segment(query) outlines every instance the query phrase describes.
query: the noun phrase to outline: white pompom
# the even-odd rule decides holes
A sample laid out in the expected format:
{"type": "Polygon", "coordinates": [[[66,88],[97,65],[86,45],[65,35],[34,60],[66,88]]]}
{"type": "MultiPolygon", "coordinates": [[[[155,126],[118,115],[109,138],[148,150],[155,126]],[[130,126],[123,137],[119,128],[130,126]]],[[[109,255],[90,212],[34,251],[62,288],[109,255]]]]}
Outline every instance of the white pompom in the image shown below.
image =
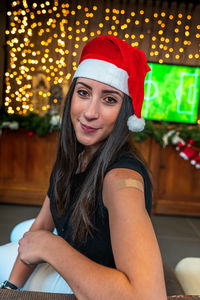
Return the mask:
{"type": "Polygon", "coordinates": [[[188,160],[189,159],[187,155],[183,152],[180,152],[179,154],[184,160],[188,160]]]}
{"type": "Polygon", "coordinates": [[[143,130],[145,126],[145,120],[142,118],[138,118],[135,114],[133,115],[128,118],[127,125],[130,131],[135,132],[139,132],[143,130]]]}

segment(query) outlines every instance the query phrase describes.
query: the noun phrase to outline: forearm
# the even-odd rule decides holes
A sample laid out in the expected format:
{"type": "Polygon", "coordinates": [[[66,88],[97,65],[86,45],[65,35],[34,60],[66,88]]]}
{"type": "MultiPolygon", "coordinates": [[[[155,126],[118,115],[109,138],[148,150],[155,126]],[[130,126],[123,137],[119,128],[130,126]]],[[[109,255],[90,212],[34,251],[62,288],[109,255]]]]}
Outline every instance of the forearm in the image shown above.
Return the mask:
{"type": "Polygon", "coordinates": [[[19,257],[18,255],[14,265],[8,280],[14,284],[19,288],[21,288],[32,273],[34,270],[36,266],[37,265],[27,265],[22,262],[19,257]]]}
{"type": "MultiPolygon", "coordinates": [[[[40,230],[44,230],[50,232],[52,232],[55,226],[53,220],[50,209],[50,201],[48,197],[47,195],[39,213],[32,225],[29,231],[30,232],[36,232],[40,230]]],[[[38,262],[34,264],[25,264],[18,255],[10,275],[9,280],[13,283],[19,287],[22,287],[33,271],[38,262]]],[[[38,247],[38,240],[36,244],[38,247]]],[[[20,242],[22,239],[19,242],[20,245],[20,242]]]]}
{"type": "Polygon", "coordinates": [[[125,271],[123,272],[119,270],[106,267],[96,263],[80,253],[72,247],[62,238],[47,231],[42,230],[40,231],[26,233],[20,243],[19,252],[21,260],[27,264],[36,264],[44,261],[50,264],[66,281],[70,286],[79,300],[107,299],[112,300],[122,299],[147,300],[155,300],[155,293],[158,300],[166,300],[165,288],[162,279],[161,272],[155,270],[151,272],[154,276],[154,281],[146,270],[150,270],[150,266],[149,264],[144,268],[139,268],[139,272],[132,275],[132,281],[125,271]]]}
{"type": "Polygon", "coordinates": [[[42,258],[53,266],[61,275],[67,282],[71,287],[75,294],[79,300],[100,299],[116,299],[133,299],[133,290],[131,285],[127,277],[120,271],[103,266],[92,261],[77,251],[73,248],[61,238],[53,235],[51,239],[48,243],[48,245],[43,253],[44,255],[42,258]]]}

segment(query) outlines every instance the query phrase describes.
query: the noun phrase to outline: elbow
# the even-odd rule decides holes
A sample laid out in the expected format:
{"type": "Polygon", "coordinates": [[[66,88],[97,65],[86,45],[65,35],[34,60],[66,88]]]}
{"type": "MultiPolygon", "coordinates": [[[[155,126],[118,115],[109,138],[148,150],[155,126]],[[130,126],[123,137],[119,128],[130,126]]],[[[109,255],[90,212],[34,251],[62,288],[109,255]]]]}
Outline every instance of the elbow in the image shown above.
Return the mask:
{"type": "Polygon", "coordinates": [[[145,289],[141,288],[142,289],[137,289],[132,287],[131,293],[130,291],[128,298],[127,296],[126,299],[131,300],[167,300],[167,296],[165,290],[158,293],[154,291],[152,291],[148,289],[148,287],[147,285],[145,289]]]}
{"type": "Polygon", "coordinates": [[[142,282],[135,282],[134,280],[130,280],[127,275],[123,274],[125,275],[127,280],[127,284],[124,291],[124,296],[118,299],[137,300],[167,300],[167,296],[165,284],[164,282],[157,283],[153,283],[155,284],[149,282],[149,285],[145,280],[142,282]]]}

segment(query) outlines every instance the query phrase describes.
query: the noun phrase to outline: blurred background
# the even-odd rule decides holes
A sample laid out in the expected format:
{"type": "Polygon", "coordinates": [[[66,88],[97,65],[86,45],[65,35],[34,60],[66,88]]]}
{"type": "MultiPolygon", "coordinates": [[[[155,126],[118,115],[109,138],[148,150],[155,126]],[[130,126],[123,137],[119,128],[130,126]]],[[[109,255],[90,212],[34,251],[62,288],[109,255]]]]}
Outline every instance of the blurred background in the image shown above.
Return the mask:
{"type": "Polygon", "coordinates": [[[9,241],[9,235],[14,225],[25,219],[35,217],[42,203],[48,188],[49,178],[56,153],[57,141],[65,98],[78,64],[82,48],[91,38],[104,34],[114,35],[125,40],[131,45],[145,51],[151,71],[145,79],[145,95],[142,115],[147,120],[144,132],[132,135],[133,144],[143,155],[152,174],[153,192],[152,220],[164,260],[173,266],[184,256],[199,256],[200,248],[200,123],[199,109],[200,89],[200,0],[180,0],[151,1],[145,0],[120,0],[66,1],[62,0],[46,1],[30,1],[24,0],[10,1],[2,0],[0,14],[1,29],[0,34],[0,140],[0,245],[9,241]]]}

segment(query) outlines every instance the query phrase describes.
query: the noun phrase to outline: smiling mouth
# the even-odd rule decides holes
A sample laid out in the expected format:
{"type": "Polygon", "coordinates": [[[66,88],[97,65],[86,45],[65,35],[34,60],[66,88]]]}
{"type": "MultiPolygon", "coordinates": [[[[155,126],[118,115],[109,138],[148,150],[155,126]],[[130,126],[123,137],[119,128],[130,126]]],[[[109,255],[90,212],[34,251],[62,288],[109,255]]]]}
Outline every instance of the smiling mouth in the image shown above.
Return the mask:
{"type": "Polygon", "coordinates": [[[95,132],[100,128],[94,128],[86,125],[80,122],[81,127],[83,130],[84,131],[89,133],[94,132],[95,132]]]}

